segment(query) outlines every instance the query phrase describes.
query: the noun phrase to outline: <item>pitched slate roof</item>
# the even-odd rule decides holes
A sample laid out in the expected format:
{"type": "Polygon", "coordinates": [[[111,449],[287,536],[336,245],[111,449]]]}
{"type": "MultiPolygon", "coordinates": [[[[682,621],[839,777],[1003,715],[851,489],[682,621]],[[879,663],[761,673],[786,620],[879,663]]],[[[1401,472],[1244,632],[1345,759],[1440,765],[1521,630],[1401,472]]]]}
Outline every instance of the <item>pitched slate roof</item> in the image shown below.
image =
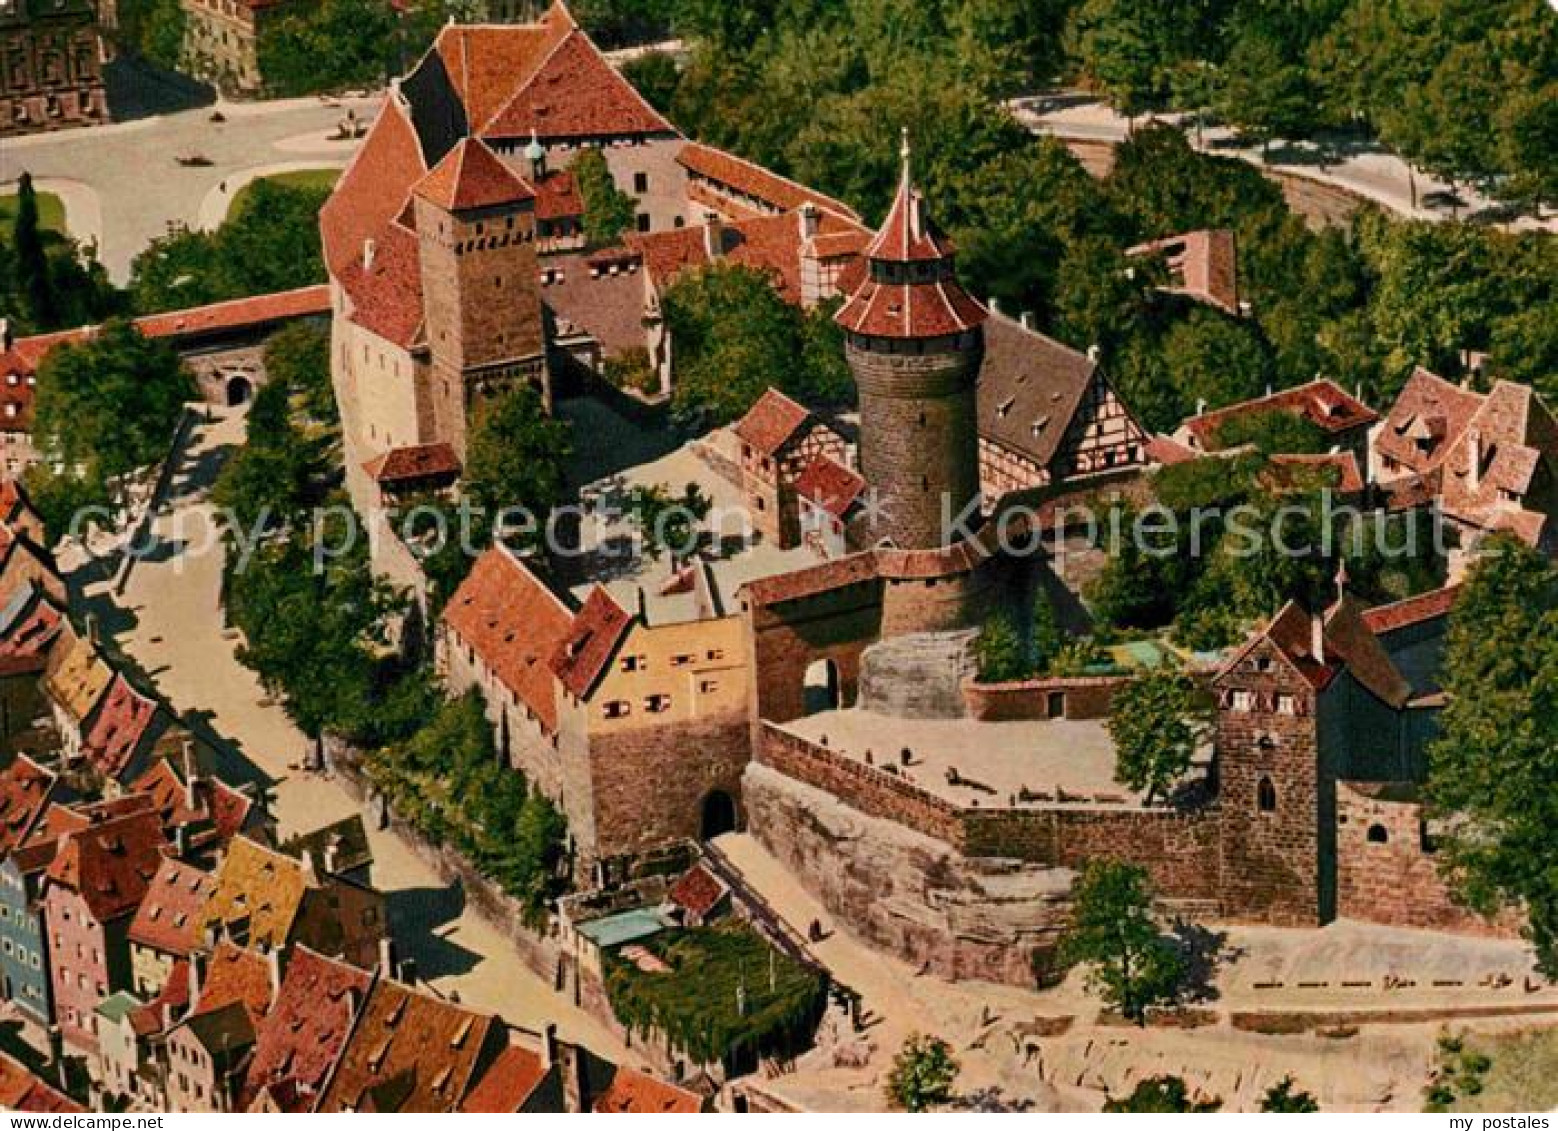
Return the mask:
{"type": "Polygon", "coordinates": [[[460,1108],[464,1113],[515,1113],[545,1080],[550,1070],[539,1053],[517,1045],[510,1045],[501,1052],[471,1089],[460,1108]]]}
{"type": "Polygon", "coordinates": [[[57,776],[24,755],[18,755],[11,765],[0,773],[0,858],[25,841],[49,803],[58,780],[57,776]]]}
{"type": "Polygon", "coordinates": [[[1085,355],[1006,317],[995,315],[985,324],[985,354],[979,377],[977,407],[979,434],[1033,460],[1042,468],[1047,468],[1056,454],[1094,378],[1096,364],[1085,355]]]}
{"type": "Polygon", "coordinates": [[[506,688],[536,716],[548,734],[558,727],[552,659],[569,635],[573,621],[572,611],[533,571],[502,546],[492,546],[481,557],[446,606],[442,616],[448,629],[473,650],[506,688]]]}
{"type": "Polygon", "coordinates": [[[581,699],[589,694],[633,622],[632,616],[618,605],[603,586],[596,585],[571,623],[568,633],[553,653],[551,666],[562,686],[576,698],[581,699]]]}
{"type": "Polygon", "coordinates": [[[171,857],[163,857],[127,932],[130,941],[176,957],[183,957],[200,948],[204,940],[200,925],[200,912],[215,885],[210,873],[171,857]]]}
{"type": "Polygon", "coordinates": [[[688,142],[678,153],[677,161],[696,177],[704,178],[764,204],[777,211],[789,212],[809,203],[842,217],[858,221],[858,214],[843,203],[735,155],[698,142],[688,142]]]}
{"type": "Polygon", "coordinates": [[[101,924],[134,913],[155,876],[167,847],[155,812],[141,811],[73,830],[60,839],[56,854],[46,870],[46,883],[59,885],[77,893],[101,924]]]}
{"type": "Polygon", "coordinates": [[[1234,418],[1272,412],[1281,412],[1299,416],[1331,435],[1376,422],[1378,414],[1330,380],[1321,378],[1305,384],[1225,407],[1189,418],[1183,426],[1204,450],[1216,447],[1218,428],[1234,418]]]}
{"type": "Polygon", "coordinates": [[[479,139],[463,138],[413,189],[414,195],[449,212],[483,209],[533,200],[535,196],[534,190],[479,139]]]}
{"type": "Polygon", "coordinates": [[[735,435],[759,453],[772,458],[815,420],[810,411],[775,388],[769,387],[734,427],[735,435]]]}
{"type": "Polygon", "coordinates": [[[300,1101],[298,1110],[307,1110],[322,1094],[327,1077],[343,1053],[357,1017],[366,1000],[373,981],[373,974],[298,945],[292,949],[280,990],[265,1021],[260,1025],[253,1058],[248,1068],[243,1093],[245,1107],[264,1086],[276,1092],[280,1084],[288,1083],[287,1093],[300,1101]]]}
{"type": "Polygon", "coordinates": [[[383,977],[375,983],[319,1107],[319,1111],[456,1112],[487,1056],[496,1054],[490,1046],[500,1027],[497,1019],[430,996],[383,977]]]}

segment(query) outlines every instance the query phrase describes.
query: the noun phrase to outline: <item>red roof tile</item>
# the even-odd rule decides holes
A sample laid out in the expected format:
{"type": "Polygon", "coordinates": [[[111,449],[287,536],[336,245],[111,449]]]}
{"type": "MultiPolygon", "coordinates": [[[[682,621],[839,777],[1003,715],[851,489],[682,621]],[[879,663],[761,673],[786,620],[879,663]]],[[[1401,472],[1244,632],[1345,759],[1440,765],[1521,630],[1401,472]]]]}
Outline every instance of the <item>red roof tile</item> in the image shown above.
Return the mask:
{"type": "Polygon", "coordinates": [[[1157,435],[1149,440],[1146,451],[1150,462],[1159,465],[1168,466],[1191,461],[1199,457],[1194,450],[1167,436],[1157,435]]]}
{"type": "MultiPolygon", "coordinates": [[[[679,152],[677,160],[691,173],[762,202],[777,211],[788,212],[810,203],[846,218],[858,220],[858,214],[843,203],[735,155],[698,142],[688,142],[679,152]]],[[[862,240],[856,250],[862,250],[867,244],[862,240]]]]}
{"type": "Polygon", "coordinates": [[[192,1017],[214,1013],[235,1003],[242,1006],[257,1030],[270,1010],[276,989],[270,958],[256,951],[241,947],[228,939],[217,943],[207,961],[204,982],[200,987],[192,1017]]]}
{"type": "Polygon", "coordinates": [[[554,8],[536,22],[512,25],[445,25],[433,45],[464,108],[470,128],[478,133],[513,95],[517,85],[533,75],[547,57],[575,27],[570,15],[554,8]]]}
{"type": "Polygon", "coordinates": [[[461,465],[451,446],[445,442],[426,445],[395,448],[367,462],[364,469],[370,477],[380,484],[393,484],[406,481],[430,478],[457,478],[461,470],[461,465]]]}
{"type": "Polygon", "coordinates": [[[258,1028],[258,1039],[246,1077],[244,1106],[264,1087],[275,1088],[284,1081],[291,1082],[290,1094],[310,1104],[321,1095],[327,1077],[345,1049],[355,1020],[367,998],[373,975],[348,964],[318,954],[303,945],[293,947],[279,993],[265,1022],[258,1028]]]}
{"type": "Polygon", "coordinates": [[[511,1044],[501,1052],[472,1088],[459,1109],[466,1113],[516,1113],[550,1072],[538,1052],[511,1044]]]}
{"type": "Polygon", "coordinates": [[[68,1114],[83,1113],[87,1110],[40,1078],[18,1060],[8,1054],[0,1053],[0,1109],[13,1112],[55,1114],[68,1114]]]}
{"type": "Polygon", "coordinates": [[[675,129],[608,63],[584,32],[574,27],[529,77],[522,78],[505,105],[477,131],[483,136],[497,138],[527,138],[534,132],[544,139],[570,139],[618,137],[628,135],[675,135],[675,129]]]}
{"type": "Polygon", "coordinates": [[[748,582],[739,591],[757,607],[804,598],[850,585],[876,581],[881,577],[875,552],[867,551],[827,561],[809,567],[748,582]]]}
{"type": "Polygon", "coordinates": [[[815,420],[808,410],[778,390],[770,387],[734,427],[735,435],[762,455],[773,457],[810,425],[815,420]]]}
{"type": "Polygon", "coordinates": [[[131,1014],[132,1025],[137,1035],[142,1036],[163,1032],[169,1028],[170,1015],[174,1018],[181,1017],[189,1002],[189,961],[185,958],[179,958],[172,964],[167,978],[157,996],[131,1014]]]}
{"type": "Polygon", "coordinates": [[[615,602],[603,587],[596,585],[575,617],[567,635],[554,652],[552,659],[552,669],[565,689],[576,698],[582,699],[591,691],[634,619],[615,602]]]}
{"type": "Polygon", "coordinates": [[[1440,497],[1444,511],[1455,518],[1490,530],[1509,529],[1533,545],[1540,539],[1545,517],[1525,507],[1525,496],[1538,480],[1539,469],[1546,465],[1548,480],[1558,478],[1558,424],[1531,387],[1500,380],[1484,398],[1459,435],[1448,442],[1441,465],[1440,497]]]}
{"type": "Polygon", "coordinates": [[[480,139],[464,138],[413,188],[414,195],[450,212],[491,208],[535,199],[535,193],[527,183],[515,173],[480,139]]]}
{"type": "Polygon", "coordinates": [[[1402,388],[1373,440],[1376,451],[1400,465],[1420,474],[1426,473],[1438,466],[1482,403],[1482,397],[1418,366],[1402,388]]]}
{"type": "Polygon", "coordinates": [[[1347,592],[1326,613],[1324,623],[1324,639],[1327,653],[1339,655],[1354,678],[1389,706],[1399,709],[1411,696],[1411,687],[1396,667],[1364,619],[1363,608],[1355,596],[1347,592]]]}
{"type": "Polygon", "coordinates": [[[418,243],[415,234],[396,222],[381,229],[374,241],[371,263],[360,253],[337,266],[338,278],[350,301],[350,320],[401,348],[409,348],[417,341],[423,320],[421,274],[418,243]]]}
{"type": "Polygon", "coordinates": [[[807,500],[834,517],[843,518],[866,488],[865,480],[856,472],[825,456],[819,456],[810,463],[796,479],[795,490],[800,497],[807,500]]]}
{"type": "Polygon", "coordinates": [[[154,812],[142,811],[96,823],[65,834],[47,871],[47,883],[59,885],[78,893],[101,924],[130,914],[138,907],[158,869],[166,848],[159,820],[154,812]]]}
{"type": "Polygon", "coordinates": [[[557,714],[552,659],[570,632],[573,620],[571,611],[549,587],[505,548],[494,545],[483,554],[446,606],[442,616],[449,631],[474,651],[505,687],[536,716],[548,734],[557,731],[557,714]]]}
{"type": "Polygon", "coordinates": [[[117,674],[105,695],[101,699],[82,741],[82,754],[101,775],[115,781],[129,764],[158,721],[158,703],[140,693],[121,674],[117,674]]]}
{"type": "Polygon", "coordinates": [[[668,892],[668,899],[694,916],[701,917],[708,915],[729,892],[727,886],[700,863],[695,865],[680,877],[668,892]]]}
{"type": "Polygon", "coordinates": [[[129,927],[128,936],[130,941],[176,957],[185,957],[202,946],[204,940],[199,921],[199,913],[214,887],[214,881],[208,872],[166,856],[160,862],[158,869],[129,927]]]}
{"type": "Polygon", "coordinates": [[[932,222],[927,213],[923,196],[911,179],[907,145],[905,141],[902,171],[896,196],[883,223],[864,254],[874,261],[902,264],[945,260],[954,257],[953,246],[932,222]]]}
{"type": "Polygon", "coordinates": [[[568,170],[552,170],[534,184],[536,218],[542,222],[566,218],[583,217],[584,206],[574,178],[568,170]]]}
{"type": "Polygon", "coordinates": [[[55,775],[24,755],[19,755],[13,763],[0,774],[0,858],[25,840],[47,807],[58,779],[55,775]]]}
{"type": "Polygon", "coordinates": [[[366,239],[378,238],[403,210],[410,189],[427,171],[417,134],[397,96],[387,97],[361,148],[336,185],[320,214],[325,260],[332,273],[340,275],[351,261],[360,261],[366,239]]]}
{"type": "Polygon", "coordinates": [[[160,758],[129,786],[131,793],[148,796],[157,811],[166,830],[185,827],[188,847],[197,848],[224,845],[244,830],[253,811],[253,801],[244,793],[211,776],[198,776],[191,791],[181,772],[170,759],[160,758]]]}
{"type": "Polygon", "coordinates": [[[1176,277],[1178,286],[1172,289],[1237,316],[1240,312],[1237,282],[1237,263],[1235,234],[1229,229],[1195,230],[1128,249],[1127,256],[1165,254],[1170,272],[1176,277]]]}
{"type": "Polygon", "coordinates": [[[667,1113],[688,1114],[701,1112],[703,1105],[702,1098],[695,1093],[630,1068],[618,1067],[609,1086],[593,1100],[592,1111],[596,1113],[667,1113]]]}
{"type": "Polygon", "coordinates": [[[1376,634],[1383,634],[1449,615],[1461,591],[1457,584],[1404,599],[1400,601],[1368,609],[1363,614],[1364,623],[1376,634]]]}
{"type": "Polygon", "coordinates": [[[1330,435],[1370,424],[1378,419],[1378,414],[1329,379],[1318,379],[1306,384],[1195,416],[1185,421],[1185,426],[1205,450],[1216,446],[1218,429],[1232,418],[1271,412],[1282,412],[1301,416],[1330,435]]]}
{"type": "Polygon", "coordinates": [[[232,300],[188,309],[141,317],[134,324],[148,338],[179,338],[223,331],[244,329],[303,317],[329,315],[331,308],[329,288],[326,283],[292,290],[232,300]]]}

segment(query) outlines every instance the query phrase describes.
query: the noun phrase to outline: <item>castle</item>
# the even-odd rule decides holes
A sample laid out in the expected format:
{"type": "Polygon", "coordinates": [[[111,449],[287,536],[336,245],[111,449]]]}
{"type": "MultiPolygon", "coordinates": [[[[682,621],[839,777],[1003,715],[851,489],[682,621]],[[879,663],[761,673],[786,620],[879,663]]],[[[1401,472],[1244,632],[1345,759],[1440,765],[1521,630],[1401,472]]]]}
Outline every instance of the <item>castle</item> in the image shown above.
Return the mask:
{"type": "MultiPolygon", "coordinates": [[[[533,25],[444,29],[430,54],[398,85],[321,218],[334,303],[334,380],[345,430],[348,486],[360,507],[459,481],[471,417],[497,391],[528,381],[555,407],[607,356],[643,346],[658,363],[670,354],[657,302],[676,274],[725,258],[766,271],[783,297],[806,306],[832,296],[859,394],[859,421],[826,415],[770,390],[739,423],[585,490],[586,510],[604,513],[628,486],[697,483],[753,518],[748,538],[669,562],[607,562],[620,528],[598,531],[572,576],[496,545],[448,600],[435,632],[438,666],[450,692],[480,694],[504,756],[565,812],[579,873],[610,884],[676,844],[746,827],[853,930],[940,973],[1025,983],[1044,967],[1063,922],[1072,870],[1102,854],[1141,862],[1171,905],[1219,920],[1318,926],[1339,917],[1475,932],[1510,931],[1456,908],[1438,877],[1416,795],[1442,694],[1436,680],[1453,588],[1368,610],[1344,586],[1325,610],[1286,607],[1205,678],[1218,706],[1213,749],[1171,802],[1121,792],[1098,716],[1108,708],[1109,679],[1079,678],[990,690],[969,680],[968,640],[989,607],[1058,585],[1043,555],[1003,555],[996,537],[1011,499],[1055,512],[1070,498],[1107,502],[1140,490],[1150,465],[1198,453],[1142,430],[1094,360],[978,303],[957,284],[954,249],[928,215],[905,144],[899,190],[880,228],[870,232],[847,207],[734,157],[687,141],[612,71],[559,3],[533,25]],[[569,162],[588,147],[599,151],[639,217],[617,248],[584,248],[569,162]]],[[[1279,411],[1318,412],[1343,435],[1355,476],[1373,455],[1370,410],[1324,382],[1282,398],[1279,411]]],[[[1526,412],[1534,486],[1551,474],[1540,405],[1526,412]]]]}

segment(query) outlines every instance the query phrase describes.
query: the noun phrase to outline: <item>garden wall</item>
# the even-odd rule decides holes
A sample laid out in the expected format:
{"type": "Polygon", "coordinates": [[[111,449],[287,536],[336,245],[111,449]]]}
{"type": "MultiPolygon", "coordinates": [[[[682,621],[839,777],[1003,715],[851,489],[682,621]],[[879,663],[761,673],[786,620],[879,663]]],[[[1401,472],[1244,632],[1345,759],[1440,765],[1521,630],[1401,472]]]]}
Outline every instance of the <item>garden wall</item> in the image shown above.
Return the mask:
{"type": "Polygon", "coordinates": [[[962,689],[968,717],[985,722],[1040,720],[1054,718],[1077,720],[1093,720],[1107,717],[1116,691],[1130,681],[1130,676],[1051,677],[998,683],[965,682],[962,689]]]}

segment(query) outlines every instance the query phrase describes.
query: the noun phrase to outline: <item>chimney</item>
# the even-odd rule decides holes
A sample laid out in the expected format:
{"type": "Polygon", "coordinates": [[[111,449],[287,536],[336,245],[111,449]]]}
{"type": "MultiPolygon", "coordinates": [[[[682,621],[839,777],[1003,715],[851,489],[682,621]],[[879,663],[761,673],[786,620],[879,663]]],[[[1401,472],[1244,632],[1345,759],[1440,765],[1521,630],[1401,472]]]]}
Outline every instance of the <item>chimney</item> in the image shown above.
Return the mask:
{"type": "Polygon", "coordinates": [[[1473,491],[1480,490],[1481,474],[1481,466],[1483,458],[1483,454],[1480,430],[1473,428],[1468,431],[1468,453],[1469,457],[1468,480],[1468,486],[1473,491]]]}
{"type": "Polygon", "coordinates": [[[187,837],[187,825],[179,824],[173,829],[174,839],[174,849],[176,858],[181,860],[185,858],[188,850],[187,837]]]}
{"type": "Polygon", "coordinates": [[[394,942],[392,938],[387,936],[379,939],[379,972],[382,978],[392,979],[396,977],[394,942]]]}
{"type": "Polygon", "coordinates": [[[197,790],[198,770],[194,752],[194,741],[192,737],[185,737],[181,743],[181,766],[184,782],[186,806],[193,812],[198,808],[198,797],[197,790]]]}
{"type": "Polygon", "coordinates": [[[325,874],[334,876],[338,874],[339,854],[339,837],[333,835],[323,848],[323,861],[325,874]]]}
{"type": "Polygon", "coordinates": [[[265,952],[272,991],[272,1002],[279,997],[282,979],[280,946],[269,946],[265,952]]]}
{"type": "Polygon", "coordinates": [[[991,313],[996,315],[1000,314],[999,302],[996,296],[992,295],[988,301],[988,307],[991,313]]]}
{"type": "Polygon", "coordinates": [[[198,952],[191,952],[187,963],[188,985],[188,1013],[193,1014],[198,1006],[201,989],[204,979],[204,968],[205,956],[198,952]]]}
{"type": "Polygon", "coordinates": [[[1311,654],[1316,662],[1322,664],[1326,663],[1324,639],[1324,621],[1322,616],[1318,611],[1311,614],[1311,654]]]}
{"type": "Polygon", "coordinates": [[[715,213],[709,212],[706,216],[704,230],[706,255],[711,260],[720,259],[724,253],[725,228],[722,220],[715,213]]]}
{"type": "Polygon", "coordinates": [[[0,318],[0,352],[7,352],[11,349],[14,342],[14,338],[9,318],[0,318]]]}
{"type": "Polygon", "coordinates": [[[1095,343],[1089,346],[1086,352],[1086,357],[1090,363],[1096,364],[1101,356],[1101,348],[1099,344],[1095,343]]]}
{"type": "Polygon", "coordinates": [[[549,1068],[559,1061],[559,1051],[557,1026],[555,1022],[548,1022],[543,1029],[541,1051],[543,1066],[549,1068]]]}
{"type": "Polygon", "coordinates": [[[363,242],[363,248],[362,257],[364,270],[368,271],[372,269],[375,257],[376,245],[375,240],[371,238],[365,238],[363,242]]]}
{"type": "Polygon", "coordinates": [[[1204,415],[1207,409],[1207,402],[1205,398],[1197,398],[1195,414],[1198,416],[1204,415]]]}
{"type": "Polygon", "coordinates": [[[571,1114],[585,1112],[586,1097],[584,1052],[577,1044],[560,1044],[560,1081],[564,1095],[563,1100],[564,1112],[571,1114]]]}
{"type": "Polygon", "coordinates": [[[409,986],[414,986],[418,979],[418,967],[414,957],[409,957],[399,962],[399,980],[409,986]]]}
{"type": "Polygon", "coordinates": [[[820,211],[814,203],[807,201],[802,204],[798,211],[800,237],[803,243],[817,237],[820,225],[820,211]]]}
{"type": "Polygon", "coordinates": [[[95,646],[100,643],[100,633],[97,615],[92,612],[87,612],[84,617],[86,633],[89,641],[95,646]]]}
{"type": "Polygon", "coordinates": [[[1028,330],[1033,330],[1033,311],[1025,310],[1020,313],[1020,324],[1023,329],[1028,330]]]}

